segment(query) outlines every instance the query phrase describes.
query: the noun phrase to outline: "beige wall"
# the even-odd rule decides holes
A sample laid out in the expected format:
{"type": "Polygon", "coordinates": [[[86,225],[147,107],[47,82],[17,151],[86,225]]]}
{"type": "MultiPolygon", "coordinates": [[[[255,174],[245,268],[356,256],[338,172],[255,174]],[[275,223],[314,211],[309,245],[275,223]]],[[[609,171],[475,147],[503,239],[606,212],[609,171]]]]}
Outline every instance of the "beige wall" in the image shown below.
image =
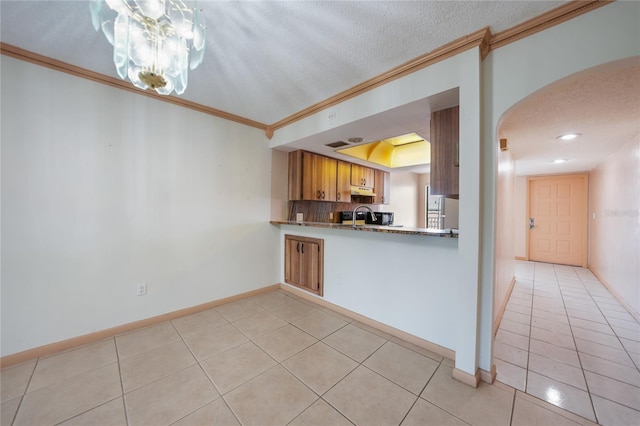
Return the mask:
{"type": "Polygon", "coordinates": [[[635,139],[631,141],[590,173],[589,207],[589,249],[589,265],[614,292],[626,302],[636,313],[640,313],[640,136],[636,135],[635,139]]]}
{"type": "Polygon", "coordinates": [[[410,172],[392,172],[390,175],[390,196],[391,200],[390,205],[380,206],[380,210],[394,212],[394,223],[410,227],[418,227],[419,195],[419,181],[418,174],[410,172]]]}
{"type": "Polygon", "coordinates": [[[457,229],[459,226],[459,220],[458,222],[459,214],[459,200],[451,198],[445,198],[445,213],[444,228],[448,229],[453,228],[457,229]]]}
{"type": "Polygon", "coordinates": [[[430,173],[418,174],[418,190],[419,194],[418,203],[418,227],[426,227],[426,207],[425,192],[425,188],[430,182],[430,173]]]}
{"type": "Polygon", "coordinates": [[[527,258],[527,234],[528,230],[527,223],[528,218],[527,205],[528,193],[527,176],[517,176],[515,179],[515,188],[513,212],[514,212],[514,225],[515,247],[515,256],[519,258],[527,258]]]}
{"type": "Polygon", "coordinates": [[[262,131],[22,61],[2,55],[0,76],[2,86],[0,126],[2,183],[1,288],[2,357],[11,354],[243,293],[280,281],[279,230],[270,224],[270,178],[272,153],[262,131]],[[149,292],[143,297],[136,296],[136,286],[145,282],[149,292]]]}
{"type": "Polygon", "coordinates": [[[515,238],[513,230],[515,221],[514,209],[516,188],[515,163],[510,152],[506,151],[498,153],[498,168],[496,202],[496,226],[494,300],[493,320],[495,321],[507,300],[510,289],[510,285],[514,276],[514,261],[515,238]]]}
{"type": "Polygon", "coordinates": [[[283,151],[271,150],[271,217],[272,220],[286,220],[288,217],[288,153],[283,151]]]}

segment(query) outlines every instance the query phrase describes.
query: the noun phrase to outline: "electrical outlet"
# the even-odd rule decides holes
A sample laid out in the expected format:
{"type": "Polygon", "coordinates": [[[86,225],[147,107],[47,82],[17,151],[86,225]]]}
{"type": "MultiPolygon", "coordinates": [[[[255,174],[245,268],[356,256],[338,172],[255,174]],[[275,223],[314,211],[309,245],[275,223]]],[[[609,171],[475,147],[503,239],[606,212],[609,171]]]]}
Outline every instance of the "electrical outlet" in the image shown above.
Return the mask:
{"type": "Polygon", "coordinates": [[[334,219],[334,215],[333,212],[330,212],[329,215],[329,219],[332,220],[334,219]]]}
{"type": "Polygon", "coordinates": [[[142,283],[137,285],[137,290],[136,295],[138,296],[142,296],[147,294],[147,285],[146,283],[142,283]]]}

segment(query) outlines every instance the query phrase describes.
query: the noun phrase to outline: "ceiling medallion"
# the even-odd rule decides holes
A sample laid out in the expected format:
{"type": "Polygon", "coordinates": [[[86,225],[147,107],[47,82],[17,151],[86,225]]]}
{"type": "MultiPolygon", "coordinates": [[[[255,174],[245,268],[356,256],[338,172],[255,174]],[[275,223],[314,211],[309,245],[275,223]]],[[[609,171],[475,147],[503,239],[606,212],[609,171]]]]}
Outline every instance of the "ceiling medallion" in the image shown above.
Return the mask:
{"type": "Polygon", "coordinates": [[[188,69],[194,69],[203,62],[205,43],[205,26],[204,19],[194,0],[91,0],[90,7],[93,25],[96,31],[102,31],[109,43],[113,45],[113,60],[118,74],[123,80],[128,79],[137,87],[143,89],[150,88],[163,95],[168,95],[174,92],[179,95],[186,90],[188,78],[188,69]]]}

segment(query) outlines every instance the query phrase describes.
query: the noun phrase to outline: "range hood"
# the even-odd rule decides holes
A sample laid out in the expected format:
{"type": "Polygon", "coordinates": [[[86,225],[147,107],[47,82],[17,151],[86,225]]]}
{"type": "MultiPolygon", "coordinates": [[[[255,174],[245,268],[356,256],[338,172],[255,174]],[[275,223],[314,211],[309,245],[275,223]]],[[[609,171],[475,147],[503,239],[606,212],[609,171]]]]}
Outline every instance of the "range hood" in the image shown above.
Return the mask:
{"type": "Polygon", "coordinates": [[[364,196],[375,196],[375,193],[374,193],[372,188],[363,187],[357,186],[351,186],[351,195],[364,196]]]}

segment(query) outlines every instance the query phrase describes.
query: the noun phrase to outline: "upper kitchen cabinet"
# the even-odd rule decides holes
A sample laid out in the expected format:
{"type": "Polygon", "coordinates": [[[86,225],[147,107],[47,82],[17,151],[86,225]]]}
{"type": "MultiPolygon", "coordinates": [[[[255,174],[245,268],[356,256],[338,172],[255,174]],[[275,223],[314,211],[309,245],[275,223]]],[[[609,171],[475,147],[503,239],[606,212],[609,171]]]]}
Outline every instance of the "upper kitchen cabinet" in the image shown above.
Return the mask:
{"type": "Polygon", "coordinates": [[[385,171],[375,169],[375,185],[374,189],[375,195],[374,204],[390,204],[390,173],[385,171]]]}
{"type": "Polygon", "coordinates": [[[337,201],[347,203],[351,203],[351,163],[345,162],[346,161],[337,160],[337,201]]]}
{"type": "Polygon", "coordinates": [[[297,151],[289,153],[289,200],[337,201],[336,185],[337,165],[337,160],[319,155],[303,151],[297,151]]]}
{"type": "Polygon", "coordinates": [[[432,195],[443,195],[452,198],[458,198],[459,194],[459,166],[458,162],[459,136],[459,106],[449,108],[431,113],[431,157],[430,190],[432,195]]]}
{"type": "Polygon", "coordinates": [[[351,185],[365,187],[370,188],[374,188],[375,178],[375,170],[371,168],[355,164],[351,164],[351,185]]]}

